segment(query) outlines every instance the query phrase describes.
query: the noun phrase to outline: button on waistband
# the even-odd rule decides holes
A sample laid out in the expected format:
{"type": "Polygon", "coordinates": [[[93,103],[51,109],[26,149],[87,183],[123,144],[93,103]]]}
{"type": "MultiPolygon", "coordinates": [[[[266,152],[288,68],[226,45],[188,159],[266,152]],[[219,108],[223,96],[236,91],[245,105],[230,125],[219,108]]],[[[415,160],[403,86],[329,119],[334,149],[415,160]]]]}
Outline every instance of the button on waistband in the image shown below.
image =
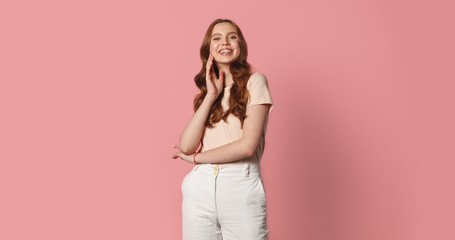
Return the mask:
{"type": "Polygon", "coordinates": [[[256,176],[260,176],[260,169],[258,164],[253,164],[231,165],[227,165],[205,164],[196,164],[194,168],[195,172],[197,168],[198,174],[209,176],[213,178],[219,177],[226,178],[236,178],[238,177],[243,178],[247,178],[256,176]]]}

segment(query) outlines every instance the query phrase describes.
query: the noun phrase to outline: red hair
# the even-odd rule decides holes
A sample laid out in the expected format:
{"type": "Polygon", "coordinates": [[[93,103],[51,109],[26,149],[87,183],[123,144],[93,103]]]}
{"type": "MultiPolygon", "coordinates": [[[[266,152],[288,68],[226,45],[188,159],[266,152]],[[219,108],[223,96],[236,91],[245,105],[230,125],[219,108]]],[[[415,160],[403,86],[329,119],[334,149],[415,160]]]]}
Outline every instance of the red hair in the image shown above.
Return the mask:
{"type": "Polygon", "coordinates": [[[224,95],[224,89],[220,94],[214,103],[210,111],[206,124],[207,127],[211,127],[222,119],[227,122],[227,118],[231,113],[240,119],[242,128],[244,120],[246,117],[246,106],[249,98],[249,94],[246,86],[251,74],[251,67],[247,60],[248,51],[247,48],[247,44],[239,27],[232,21],[228,19],[217,19],[212,22],[207,30],[200,49],[200,56],[202,63],[202,67],[199,73],[194,78],[195,83],[200,90],[200,93],[196,95],[193,103],[194,111],[198,109],[207,93],[206,82],[206,68],[207,60],[210,54],[210,50],[211,36],[214,26],[219,23],[226,22],[232,24],[237,31],[240,51],[239,57],[230,65],[230,71],[233,77],[233,84],[230,90],[229,107],[225,112],[222,106],[221,101],[224,95]]]}

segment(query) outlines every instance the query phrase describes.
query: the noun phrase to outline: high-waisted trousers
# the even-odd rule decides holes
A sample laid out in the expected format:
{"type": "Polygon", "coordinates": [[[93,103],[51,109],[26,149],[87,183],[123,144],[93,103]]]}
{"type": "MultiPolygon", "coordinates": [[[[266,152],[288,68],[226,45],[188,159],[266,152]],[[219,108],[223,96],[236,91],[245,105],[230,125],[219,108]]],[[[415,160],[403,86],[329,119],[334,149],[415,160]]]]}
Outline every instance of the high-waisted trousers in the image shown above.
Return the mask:
{"type": "Polygon", "coordinates": [[[190,172],[185,177],[182,183],[182,193],[183,197],[182,206],[182,234],[183,240],[267,240],[269,231],[267,225],[266,200],[265,192],[259,164],[254,164],[246,163],[239,165],[196,164],[190,172]]]}

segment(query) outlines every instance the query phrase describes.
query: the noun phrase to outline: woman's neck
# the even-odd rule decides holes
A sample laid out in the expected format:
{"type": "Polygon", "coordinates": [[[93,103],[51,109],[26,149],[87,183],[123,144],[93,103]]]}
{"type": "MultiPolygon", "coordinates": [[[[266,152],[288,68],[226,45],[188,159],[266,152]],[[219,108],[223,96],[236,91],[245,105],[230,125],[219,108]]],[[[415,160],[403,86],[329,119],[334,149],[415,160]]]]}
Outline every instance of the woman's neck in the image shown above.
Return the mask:
{"type": "Polygon", "coordinates": [[[224,81],[224,87],[228,87],[229,86],[233,83],[233,79],[232,75],[230,71],[230,65],[221,64],[217,64],[218,68],[223,72],[225,76],[224,81]]]}

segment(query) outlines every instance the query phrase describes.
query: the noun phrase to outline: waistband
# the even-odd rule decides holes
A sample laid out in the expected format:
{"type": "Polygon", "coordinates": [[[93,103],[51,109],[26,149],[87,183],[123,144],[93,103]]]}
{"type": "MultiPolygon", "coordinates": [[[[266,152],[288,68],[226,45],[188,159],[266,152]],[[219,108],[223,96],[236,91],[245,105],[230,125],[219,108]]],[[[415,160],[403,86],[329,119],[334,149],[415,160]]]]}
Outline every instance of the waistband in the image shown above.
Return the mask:
{"type": "Polygon", "coordinates": [[[215,164],[197,164],[193,167],[192,171],[198,175],[202,174],[202,175],[222,177],[225,178],[240,178],[257,177],[261,176],[260,167],[260,163],[244,163],[246,164],[227,165],[223,164],[219,165],[215,164]]]}

